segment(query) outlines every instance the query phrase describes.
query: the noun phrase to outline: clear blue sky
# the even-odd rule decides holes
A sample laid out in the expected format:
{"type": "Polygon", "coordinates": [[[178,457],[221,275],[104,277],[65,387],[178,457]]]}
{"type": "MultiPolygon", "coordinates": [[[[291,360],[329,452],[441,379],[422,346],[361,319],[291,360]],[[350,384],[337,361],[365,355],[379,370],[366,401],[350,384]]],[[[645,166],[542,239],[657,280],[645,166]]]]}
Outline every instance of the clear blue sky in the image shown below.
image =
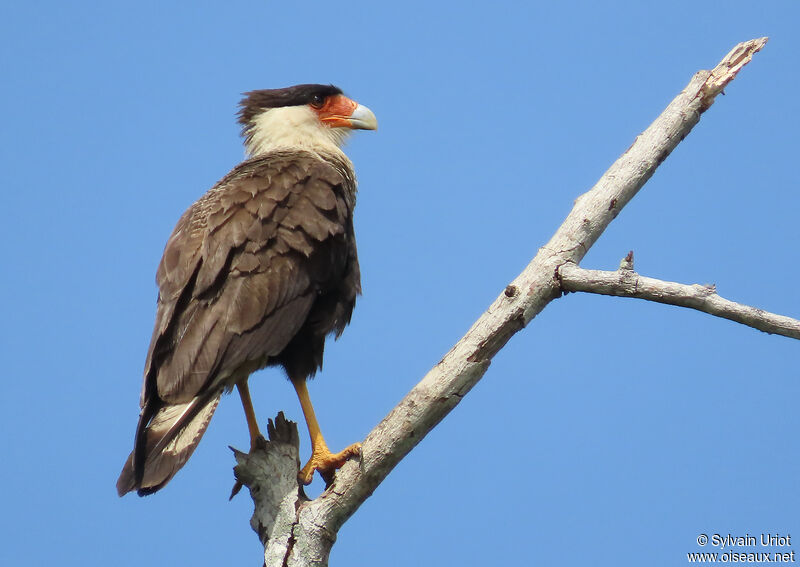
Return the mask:
{"type": "MultiPolygon", "coordinates": [[[[571,206],[700,69],[711,67],[738,42],[767,34],[771,39],[588,254],[583,266],[611,270],[631,248],[642,274],[687,283],[715,282],[722,296],[800,317],[798,252],[799,6],[797,2],[560,3],[554,2],[354,2],[8,2],[0,9],[2,210],[2,350],[0,565],[17,566],[259,565],[260,545],[248,525],[252,505],[246,493],[228,503],[234,461],[227,445],[247,448],[247,430],[238,399],[226,397],[193,459],[163,492],[145,499],[116,497],[114,482],[133,441],[143,363],[153,323],[156,293],[154,274],[165,241],[182,211],[243,157],[234,115],[241,91],[307,82],[334,82],[377,114],[381,130],[357,133],[348,149],[361,179],[356,219],[364,292],[344,338],[327,346],[325,370],[310,386],[324,431],[335,449],[362,438],[451,346],[548,239],[571,206]]],[[[331,565],[682,565],[700,534],[791,533],[800,542],[799,344],[696,312],[631,300],[572,294],[553,303],[502,351],[479,386],[392,474],[340,533],[331,565]]],[[[291,387],[276,370],[250,380],[261,422],[281,411],[302,417],[291,387]]]]}

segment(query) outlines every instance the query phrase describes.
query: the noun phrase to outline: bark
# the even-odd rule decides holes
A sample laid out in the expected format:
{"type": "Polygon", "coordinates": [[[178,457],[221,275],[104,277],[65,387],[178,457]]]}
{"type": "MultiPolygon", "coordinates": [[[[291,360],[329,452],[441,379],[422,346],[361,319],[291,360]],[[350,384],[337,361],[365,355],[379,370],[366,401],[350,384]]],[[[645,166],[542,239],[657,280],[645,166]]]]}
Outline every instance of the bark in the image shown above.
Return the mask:
{"type": "Polygon", "coordinates": [[[339,529],[406,454],[414,448],[435,425],[449,413],[486,372],[493,357],[513,335],[522,329],[550,302],[575,283],[573,270],[610,223],[696,124],[721,91],[765,44],[767,37],[738,44],[713,70],[697,72],[687,86],[609,169],[592,189],[577,199],[573,209],[548,243],[542,247],[521,274],[510,283],[463,337],[442,359],[369,434],[363,442],[361,460],[352,460],[339,470],[332,485],[314,501],[307,501],[295,483],[290,482],[267,499],[263,498],[265,487],[297,473],[298,464],[292,458],[272,459],[270,452],[287,450],[277,437],[264,448],[247,455],[237,453],[236,479],[250,488],[256,505],[254,523],[261,538],[271,535],[266,544],[265,564],[269,566],[327,565],[328,556],[339,529]]]}

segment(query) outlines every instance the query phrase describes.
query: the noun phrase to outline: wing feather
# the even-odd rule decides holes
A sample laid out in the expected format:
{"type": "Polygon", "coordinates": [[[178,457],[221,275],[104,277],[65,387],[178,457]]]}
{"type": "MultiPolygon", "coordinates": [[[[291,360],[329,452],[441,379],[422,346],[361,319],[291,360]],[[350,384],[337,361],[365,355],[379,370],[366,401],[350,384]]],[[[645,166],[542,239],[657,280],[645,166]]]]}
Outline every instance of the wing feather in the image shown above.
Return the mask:
{"type": "MultiPolygon", "coordinates": [[[[313,321],[315,329],[338,332],[346,325],[358,289],[358,269],[352,232],[352,209],[355,187],[351,172],[309,155],[285,154],[245,161],[200,199],[181,218],[168,241],[157,274],[159,297],[155,327],[146,363],[142,400],[142,416],[136,447],[120,478],[121,487],[158,490],[186,461],[208,425],[221,391],[257,368],[276,362],[309,318],[313,306],[333,276],[346,279],[354,297],[332,308],[327,329],[313,321]],[[143,470],[133,475],[134,461],[144,463],[143,470]]],[[[321,363],[321,349],[313,361],[321,363]]]]}

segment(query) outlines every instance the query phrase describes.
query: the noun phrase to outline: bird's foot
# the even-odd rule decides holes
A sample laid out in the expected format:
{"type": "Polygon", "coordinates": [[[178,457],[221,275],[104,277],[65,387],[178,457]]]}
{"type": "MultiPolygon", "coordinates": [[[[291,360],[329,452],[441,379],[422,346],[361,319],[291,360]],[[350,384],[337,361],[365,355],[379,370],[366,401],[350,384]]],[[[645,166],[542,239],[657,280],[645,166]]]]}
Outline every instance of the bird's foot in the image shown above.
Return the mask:
{"type": "Polygon", "coordinates": [[[333,481],[335,471],[342,467],[349,458],[361,455],[361,443],[354,443],[342,451],[334,454],[323,444],[314,448],[311,458],[300,471],[298,475],[298,479],[303,485],[307,485],[311,483],[313,477],[314,471],[318,471],[328,487],[333,481]]]}

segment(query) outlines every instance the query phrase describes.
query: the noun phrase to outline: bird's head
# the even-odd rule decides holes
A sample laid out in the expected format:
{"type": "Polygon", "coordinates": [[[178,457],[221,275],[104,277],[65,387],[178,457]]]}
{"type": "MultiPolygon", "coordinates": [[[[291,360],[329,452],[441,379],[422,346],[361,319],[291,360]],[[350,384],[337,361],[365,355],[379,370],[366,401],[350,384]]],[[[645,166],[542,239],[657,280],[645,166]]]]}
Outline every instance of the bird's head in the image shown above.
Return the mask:
{"type": "Polygon", "coordinates": [[[280,89],[258,90],[247,92],[240,103],[241,108],[238,114],[247,151],[250,156],[255,156],[280,147],[312,149],[330,147],[339,148],[353,129],[377,130],[377,119],[371,110],[346,97],[339,88],[329,85],[303,84],[280,89]]]}

